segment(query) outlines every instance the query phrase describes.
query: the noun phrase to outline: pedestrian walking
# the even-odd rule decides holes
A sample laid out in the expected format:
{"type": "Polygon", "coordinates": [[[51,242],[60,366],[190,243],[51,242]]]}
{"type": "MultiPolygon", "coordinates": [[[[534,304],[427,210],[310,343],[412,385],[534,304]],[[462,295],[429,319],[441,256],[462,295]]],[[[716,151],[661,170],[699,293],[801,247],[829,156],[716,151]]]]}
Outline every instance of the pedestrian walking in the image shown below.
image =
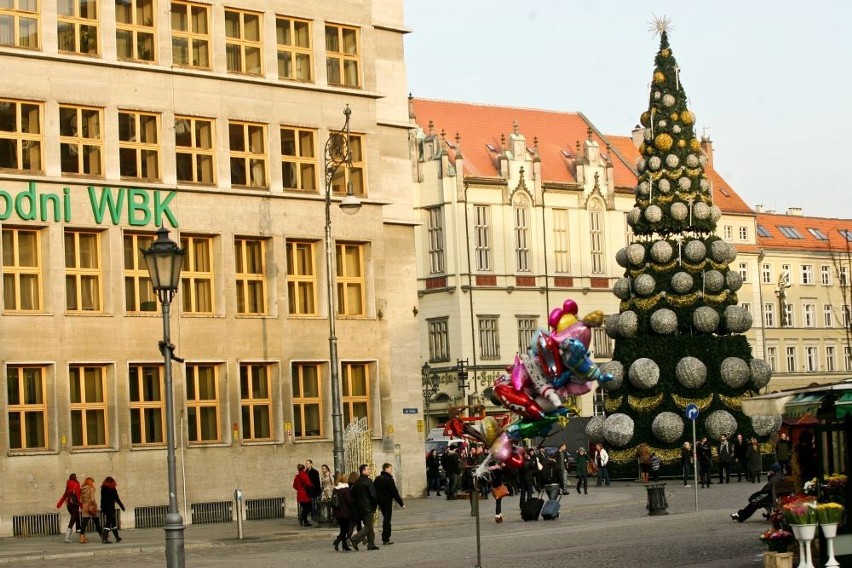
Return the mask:
{"type": "Polygon", "coordinates": [[[381,536],[383,545],[392,545],[393,541],[391,540],[393,503],[395,501],[403,509],[405,509],[405,505],[398,491],[393,476],[393,465],[389,463],[384,463],[382,467],[382,472],[375,478],[374,483],[378,507],[382,513],[383,523],[381,536]]]}
{"type": "Polygon", "coordinates": [[[659,473],[661,466],[661,460],[657,454],[652,450],[650,460],[650,470],[651,468],[650,476],[652,482],[657,483],[659,479],[659,473]]]}
{"type": "Polygon", "coordinates": [[[685,441],[681,450],[681,462],[683,474],[683,482],[685,487],[690,487],[688,481],[692,475],[693,456],[692,452],[691,445],[688,441],[685,441]]]}
{"type": "Polygon", "coordinates": [[[708,488],[711,484],[712,451],[706,436],[701,438],[696,447],[698,463],[699,480],[702,488],[708,488]]]}
{"type": "Polygon", "coordinates": [[[535,491],[535,479],[538,473],[538,463],[532,450],[527,449],[525,455],[524,461],[519,471],[519,506],[522,511],[527,499],[534,497],[535,491]]]}
{"type": "Polygon", "coordinates": [[[728,440],[727,436],[723,434],[720,438],[720,442],[717,451],[718,455],[719,477],[719,484],[726,483],[730,483],[730,470],[731,462],[733,459],[733,446],[728,440]]]}
{"type": "Polygon", "coordinates": [[[352,498],[352,489],[360,477],[357,472],[350,472],[348,475],[347,483],[350,489],[350,525],[347,537],[350,541],[353,534],[363,528],[363,522],[357,505],[352,498]]]}
{"type": "Polygon", "coordinates": [[[309,459],[305,461],[305,469],[311,483],[311,488],[307,491],[311,498],[311,517],[318,525],[320,521],[320,505],[322,490],[322,484],[320,474],[313,466],[313,461],[309,459]]]}
{"type": "Polygon", "coordinates": [[[102,537],[102,542],[106,544],[110,544],[109,534],[112,530],[116,543],[120,543],[122,539],[119,534],[116,516],[116,504],[120,507],[121,511],[125,511],[125,507],[119,496],[117,489],[117,481],[111,476],[107,476],[101,484],[101,509],[104,514],[105,520],[102,537]]]}
{"type": "Polygon", "coordinates": [[[762,458],[759,444],[756,438],[752,437],[746,451],[746,459],[748,466],[749,477],[752,483],[760,482],[761,478],[762,458]]]}
{"type": "Polygon", "coordinates": [[[589,457],[584,447],[580,447],[577,451],[576,459],[577,493],[580,494],[582,489],[582,494],[588,494],[588,482],[589,466],[590,464],[589,457]]]}
{"type": "Polygon", "coordinates": [[[332,513],[337,522],[339,529],[338,534],[333,543],[333,548],[338,552],[341,545],[344,552],[351,552],[348,542],[351,519],[351,512],[352,506],[351,491],[348,481],[349,474],[344,473],[340,473],[337,478],[337,482],[332,490],[332,494],[330,498],[332,513]]]}
{"type": "Polygon", "coordinates": [[[335,484],[335,481],[328,465],[322,464],[320,470],[320,474],[321,494],[319,499],[321,511],[320,518],[320,522],[325,522],[329,524],[334,524],[334,518],[332,514],[330,501],[335,484]]]}
{"type": "Polygon", "coordinates": [[[792,473],[791,465],[792,445],[791,441],[789,440],[786,432],[781,432],[775,446],[775,455],[777,462],[781,467],[786,475],[791,475],[792,473]]]}
{"type": "Polygon", "coordinates": [[[499,524],[503,522],[502,511],[502,501],[504,497],[508,495],[508,488],[504,482],[503,469],[503,465],[499,463],[489,467],[491,482],[491,492],[495,499],[495,522],[499,524]]]}
{"type": "Polygon", "coordinates": [[[447,500],[454,500],[458,490],[461,472],[461,459],[455,447],[448,447],[441,459],[441,463],[447,476],[448,482],[446,493],[447,500]]]}
{"type": "Polygon", "coordinates": [[[81,499],[81,488],[75,473],[71,473],[66,483],[65,489],[63,494],[56,506],[58,510],[64,503],[70,516],[69,522],[66,529],[64,542],[69,544],[72,533],[75,529],[79,534],[81,531],[81,525],[79,512],[81,499]]]}
{"type": "Polygon", "coordinates": [[[377,497],[375,485],[370,476],[370,465],[362,464],[359,468],[359,477],[352,489],[353,508],[357,508],[360,517],[363,522],[363,528],[352,536],[351,545],[357,552],[359,544],[367,543],[367,550],[380,550],[375,544],[374,521],[375,512],[377,508],[377,497]]]}
{"type": "Polygon", "coordinates": [[[311,494],[312,483],[306,469],[306,466],[302,464],[297,464],[297,473],[294,478],[292,486],[296,490],[299,509],[299,522],[301,526],[309,527],[313,526],[310,522],[308,517],[311,513],[313,500],[311,494]]]}
{"type": "Polygon", "coordinates": [[[95,480],[91,477],[86,477],[81,487],[81,504],[80,508],[81,524],[80,543],[88,543],[86,535],[87,528],[90,521],[92,522],[98,535],[102,538],[102,531],[100,522],[97,498],[97,489],[95,486],[95,480]]]}
{"type": "Polygon", "coordinates": [[[648,483],[650,472],[650,464],[651,450],[647,443],[643,442],[637,446],[637,457],[639,465],[641,481],[643,483],[648,483]]]}
{"type": "Polygon", "coordinates": [[[750,481],[748,472],[746,452],[747,453],[748,444],[741,433],[738,433],[733,443],[733,449],[734,461],[737,471],[737,481],[741,483],[744,474],[746,478],[746,481],[750,481]]]}
{"type": "Polygon", "coordinates": [[[597,468],[597,486],[604,484],[609,487],[611,485],[608,465],[609,463],[609,456],[601,443],[596,444],[596,448],[594,457],[597,468]]]}
{"type": "Polygon", "coordinates": [[[430,491],[435,491],[437,496],[441,496],[440,487],[440,463],[438,458],[436,449],[431,449],[426,458],[427,493],[427,498],[430,494],[430,491]]]}
{"type": "Polygon", "coordinates": [[[563,494],[568,494],[569,485],[568,478],[568,456],[567,445],[563,443],[559,447],[556,453],[556,459],[559,475],[560,488],[563,494]]]}

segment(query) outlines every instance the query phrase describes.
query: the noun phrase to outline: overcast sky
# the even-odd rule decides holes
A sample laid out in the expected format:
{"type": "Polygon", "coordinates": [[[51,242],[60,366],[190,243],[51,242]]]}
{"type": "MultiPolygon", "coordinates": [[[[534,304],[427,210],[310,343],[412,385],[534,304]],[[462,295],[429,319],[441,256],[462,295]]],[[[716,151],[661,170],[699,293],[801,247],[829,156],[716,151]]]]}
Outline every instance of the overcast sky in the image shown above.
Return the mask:
{"type": "Polygon", "coordinates": [[[717,0],[702,3],[679,0],[616,0],[604,1],[568,0],[405,0],[405,23],[412,31],[405,43],[409,89],[416,97],[584,113],[603,133],[629,136],[648,103],[648,87],[659,42],[648,30],[654,16],[668,16],[672,21],[668,39],[681,70],[680,77],[697,118],[697,134],[705,132],[713,139],[715,168],[752,208],[758,203],[782,213],[789,207],[803,207],[805,215],[852,218],[852,32],[852,2],[841,0],[794,2],[787,0],[717,0]]]}

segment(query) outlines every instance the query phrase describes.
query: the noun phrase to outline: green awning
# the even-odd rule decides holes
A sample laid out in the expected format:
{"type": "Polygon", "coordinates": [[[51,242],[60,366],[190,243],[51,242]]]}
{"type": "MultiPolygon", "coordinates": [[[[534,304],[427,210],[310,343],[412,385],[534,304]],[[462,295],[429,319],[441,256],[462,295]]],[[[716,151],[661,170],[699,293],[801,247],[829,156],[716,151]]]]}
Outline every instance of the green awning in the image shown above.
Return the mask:
{"type": "Polygon", "coordinates": [[[835,401],[836,419],[842,419],[848,414],[852,413],[852,393],[844,393],[835,401]]]}
{"type": "Polygon", "coordinates": [[[784,411],[785,416],[791,418],[799,418],[809,414],[816,416],[818,410],[821,402],[829,392],[826,391],[812,393],[801,393],[794,396],[793,399],[786,403],[784,411]]]}

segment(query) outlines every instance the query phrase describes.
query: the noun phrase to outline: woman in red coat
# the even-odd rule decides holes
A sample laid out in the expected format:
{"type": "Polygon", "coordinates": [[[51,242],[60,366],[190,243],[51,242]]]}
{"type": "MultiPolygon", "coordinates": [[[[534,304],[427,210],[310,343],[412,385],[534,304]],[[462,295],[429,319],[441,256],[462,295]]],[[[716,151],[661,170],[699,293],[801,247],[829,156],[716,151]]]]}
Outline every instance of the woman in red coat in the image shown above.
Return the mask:
{"type": "Polygon", "coordinates": [[[58,510],[64,502],[70,515],[70,519],[66,530],[64,542],[66,543],[70,542],[70,538],[73,530],[79,533],[81,532],[80,514],[81,492],[81,487],[78,481],[75,473],[71,473],[66,483],[65,491],[56,506],[58,510]]]}
{"type": "Polygon", "coordinates": [[[297,501],[299,505],[299,521],[301,526],[313,526],[307,519],[312,510],[312,503],[311,492],[313,485],[307,472],[304,465],[300,464],[297,466],[298,472],[293,481],[293,487],[296,491],[297,495],[297,501]]]}

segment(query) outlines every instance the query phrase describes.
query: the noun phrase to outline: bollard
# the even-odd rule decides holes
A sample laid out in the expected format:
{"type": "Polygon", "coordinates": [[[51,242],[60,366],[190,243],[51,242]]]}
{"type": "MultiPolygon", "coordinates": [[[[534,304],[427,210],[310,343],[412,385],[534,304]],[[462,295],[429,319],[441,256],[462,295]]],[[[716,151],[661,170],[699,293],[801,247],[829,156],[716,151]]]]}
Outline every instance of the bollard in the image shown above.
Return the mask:
{"type": "Polygon", "coordinates": [[[238,528],[238,539],[243,540],[243,513],[242,509],[243,501],[243,497],[241,489],[237,488],[234,492],[234,496],[236,504],[237,530],[238,528]]]}
{"type": "Polygon", "coordinates": [[[667,515],[667,501],[665,493],[665,484],[652,484],[646,486],[648,502],[647,508],[649,512],[648,515],[667,515]]]}

